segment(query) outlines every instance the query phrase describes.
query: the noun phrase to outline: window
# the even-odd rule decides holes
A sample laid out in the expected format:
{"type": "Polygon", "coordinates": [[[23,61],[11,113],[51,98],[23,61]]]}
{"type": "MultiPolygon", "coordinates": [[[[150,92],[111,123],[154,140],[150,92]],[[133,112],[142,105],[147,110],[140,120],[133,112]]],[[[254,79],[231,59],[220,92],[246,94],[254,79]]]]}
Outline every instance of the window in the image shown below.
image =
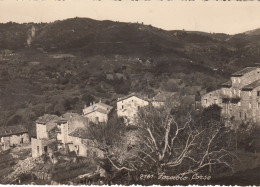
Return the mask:
{"type": "Polygon", "coordinates": [[[97,154],[94,150],[93,155],[93,157],[97,157],[97,154]]]}
{"type": "Polygon", "coordinates": [[[239,113],[240,118],[242,118],[242,112],[239,113]]]}
{"type": "Polygon", "coordinates": [[[205,104],[207,104],[207,99],[204,99],[205,104]]]}
{"type": "Polygon", "coordinates": [[[122,105],[122,109],[124,109],[124,105],[122,105]]]}
{"type": "Polygon", "coordinates": [[[238,95],[240,98],[241,94],[241,90],[238,90],[238,95]]]}
{"type": "Polygon", "coordinates": [[[138,106],[138,111],[140,108],[140,106],[138,106]]]}
{"type": "Polygon", "coordinates": [[[21,142],[19,143],[23,144],[23,140],[24,142],[23,138],[21,138],[21,142]]]}
{"type": "Polygon", "coordinates": [[[260,108],[260,102],[257,103],[257,108],[260,108]]]}
{"type": "Polygon", "coordinates": [[[95,122],[98,123],[99,121],[99,117],[95,117],[95,122]]]}
{"type": "Polygon", "coordinates": [[[234,95],[236,95],[236,90],[234,88],[234,95]]]}
{"type": "Polygon", "coordinates": [[[251,102],[249,102],[249,108],[251,108],[251,102]]]}
{"type": "Polygon", "coordinates": [[[252,91],[249,91],[249,96],[252,96],[252,91]]]}
{"type": "Polygon", "coordinates": [[[245,121],[247,118],[247,114],[245,112],[244,117],[245,121]]]}
{"type": "Polygon", "coordinates": [[[260,96],[260,91],[257,91],[257,96],[260,96]]]}
{"type": "Polygon", "coordinates": [[[217,99],[214,99],[214,104],[217,104],[217,99]]]}
{"type": "Polygon", "coordinates": [[[39,155],[40,150],[39,152],[39,146],[37,146],[37,152],[39,155]]]}
{"type": "Polygon", "coordinates": [[[47,146],[44,146],[44,151],[46,154],[48,150],[47,146]]]}
{"type": "Polygon", "coordinates": [[[239,100],[238,105],[239,106],[241,106],[241,102],[239,100]]]}

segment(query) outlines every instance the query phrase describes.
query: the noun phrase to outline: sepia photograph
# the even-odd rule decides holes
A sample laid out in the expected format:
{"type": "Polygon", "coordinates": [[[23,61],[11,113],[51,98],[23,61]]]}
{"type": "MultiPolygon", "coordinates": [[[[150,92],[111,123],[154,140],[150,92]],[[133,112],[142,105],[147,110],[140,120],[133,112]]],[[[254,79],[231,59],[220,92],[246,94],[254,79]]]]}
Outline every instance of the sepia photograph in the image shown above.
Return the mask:
{"type": "Polygon", "coordinates": [[[260,186],[260,1],[204,0],[0,0],[0,185],[96,185],[185,186],[189,185],[260,186]]]}

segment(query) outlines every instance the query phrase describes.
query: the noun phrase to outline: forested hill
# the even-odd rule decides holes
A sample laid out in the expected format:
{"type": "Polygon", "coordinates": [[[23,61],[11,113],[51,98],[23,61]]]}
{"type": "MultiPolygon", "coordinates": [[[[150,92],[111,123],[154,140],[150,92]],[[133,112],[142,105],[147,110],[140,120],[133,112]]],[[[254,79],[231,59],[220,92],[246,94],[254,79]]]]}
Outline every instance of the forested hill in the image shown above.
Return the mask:
{"type": "Polygon", "coordinates": [[[247,66],[254,66],[259,61],[260,51],[260,36],[257,30],[234,35],[198,32],[180,30],[168,31],[139,23],[127,23],[107,21],[98,21],[86,18],[74,18],[61,21],[57,21],[50,23],[37,23],[19,24],[11,22],[0,25],[0,125],[6,125],[27,124],[33,126],[33,122],[36,118],[45,113],[61,114],[68,111],[80,112],[84,105],[95,100],[101,99],[109,104],[113,105],[118,97],[133,92],[142,92],[150,96],[161,90],[178,92],[188,95],[195,95],[199,100],[200,92],[205,89],[210,90],[216,89],[220,83],[226,81],[231,73],[247,66]],[[31,28],[35,28],[35,36],[30,34],[31,28]],[[27,44],[30,39],[30,45],[27,44]]]}

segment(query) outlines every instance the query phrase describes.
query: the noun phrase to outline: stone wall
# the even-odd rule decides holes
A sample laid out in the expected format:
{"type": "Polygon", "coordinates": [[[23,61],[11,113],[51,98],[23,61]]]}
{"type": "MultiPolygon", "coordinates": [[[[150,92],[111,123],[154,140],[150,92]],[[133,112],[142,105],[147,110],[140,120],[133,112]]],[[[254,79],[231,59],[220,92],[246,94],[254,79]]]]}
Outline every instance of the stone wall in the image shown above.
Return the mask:
{"type": "Polygon", "coordinates": [[[222,106],[222,102],[221,91],[220,89],[218,90],[217,90],[210,92],[206,94],[201,97],[201,103],[202,107],[208,107],[213,104],[218,104],[216,105],[222,106]]]}
{"type": "Polygon", "coordinates": [[[3,150],[7,150],[14,146],[20,145],[24,143],[29,143],[30,141],[30,139],[28,133],[22,133],[24,134],[11,135],[9,136],[1,137],[0,149],[3,150]]]}
{"type": "Polygon", "coordinates": [[[19,145],[25,143],[29,143],[30,141],[29,135],[28,133],[25,133],[17,135],[12,135],[10,138],[10,145],[12,146],[19,145]]]}
{"type": "Polygon", "coordinates": [[[32,156],[33,157],[38,157],[49,152],[50,152],[50,150],[48,146],[49,141],[47,140],[42,139],[38,139],[32,138],[31,140],[32,156]]]}
{"type": "Polygon", "coordinates": [[[48,139],[49,138],[47,130],[47,126],[44,124],[38,124],[37,122],[36,127],[36,131],[38,140],[39,139],[48,139]]]}
{"type": "Polygon", "coordinates": [[[67,121],[66,123],[61,123],[63,124],[57,125],[57,126],[60,131],[61,132],[57,134],[57,140],[61,140],[61,141],[63,144],[68,143],[68,130],[69,126],[67,121]]]}
{"type": "Polygon", "coordinates": [[[86,117],[91,121],[94,123],[101,122],[107,122],[108,120],[108,115],[97,111],[93,111],[95,112],[92,112],[84,116],[86,117]]]}

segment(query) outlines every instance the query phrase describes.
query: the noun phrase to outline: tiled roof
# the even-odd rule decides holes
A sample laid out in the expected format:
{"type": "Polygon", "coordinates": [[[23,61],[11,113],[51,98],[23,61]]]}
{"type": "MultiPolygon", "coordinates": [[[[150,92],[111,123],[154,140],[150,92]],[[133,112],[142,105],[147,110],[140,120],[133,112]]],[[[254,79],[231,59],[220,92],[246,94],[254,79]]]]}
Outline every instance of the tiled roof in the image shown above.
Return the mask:
{"type": "Polygon", "coordinates": [[[182,102],[186,103],[187,105],[187,103],[190,104],[194,104],[196,99],[196,96],[194,95],[183,95],[182,98],[182,102]]]}
{"type": "Polygon", "coordinates": [[[14,126],[10,126],[4,127],[0,127],[0,136],[8,136],[18,134],[27,133],[28,131],[28,130],[25,126],[21,125],[18,125],[14,126]]]}
{"type": "Polygon", "coordinates": [[[231,80],[230,80],[226,82],[220,85],[230,87],[232,86],[232,84],[231,80]]]}
{"type": "Polygon", "coordinates": [[[46,114],[43,116],[39,117],[36,121],[36,123],[45,124],[49,123],[51,121],[58,120],[61,118],[55,115],[47,114],[46,114]]]}
{"type": "Polygon", "coordinates": [[[111,111],[113,107],[105,104],[103,103],[96,103],[83,109],[84,114],[88,114],[96,111],[102,113],[107,114],[111,111]]]}
{"type": "Polygon", "coordinates": [[[255,81],[243,87],[242,90],[253,89],[259,86],[260,86],[260,80],[256,80],[258,81],[255,81]]]}
{"type": "Polygon", "coordinates": [[[76,137],[83,139],[91,139],[91,137],[92,137],[87,128],[78,128],[76,129],[72,132],[69,134],[69,136],[76,137]]]}
{"type": "Polygon", "coordinates": [[[70,113],[66,113],[62,115],[62,119],[58,121],[59,123],[59,121],[68,122],[69,128],[69,133],[74,131],[75,129],[80,128],[87,127],[88,123],[88,119],[81,115],[76,113],[72,113],[68,112],[70,113]]]}
{"type": "Polygon", "coordinates": [[[153,97],[154,102],[155,101],[164,102],[169,98],[177,94],[176,92],[168,92],[162,91],[160,92],[156,95],[153,97]]]}
{"type": "Polygon", "coordinates": [[[242,76],[247,73],[257,69],[257,67],[247,67],[243,69],[232,74],[232,76],[242,76]]]}
{"type": "Polygon", "coordinates": [[[120,97],[117,102],[127,99],[131,97],[135,96],[143,100],[147,101],[151,101],[151,99],[150,99],[146,96],[139,93],[132,93],[128,95],[123,97],[120,97]]]}

